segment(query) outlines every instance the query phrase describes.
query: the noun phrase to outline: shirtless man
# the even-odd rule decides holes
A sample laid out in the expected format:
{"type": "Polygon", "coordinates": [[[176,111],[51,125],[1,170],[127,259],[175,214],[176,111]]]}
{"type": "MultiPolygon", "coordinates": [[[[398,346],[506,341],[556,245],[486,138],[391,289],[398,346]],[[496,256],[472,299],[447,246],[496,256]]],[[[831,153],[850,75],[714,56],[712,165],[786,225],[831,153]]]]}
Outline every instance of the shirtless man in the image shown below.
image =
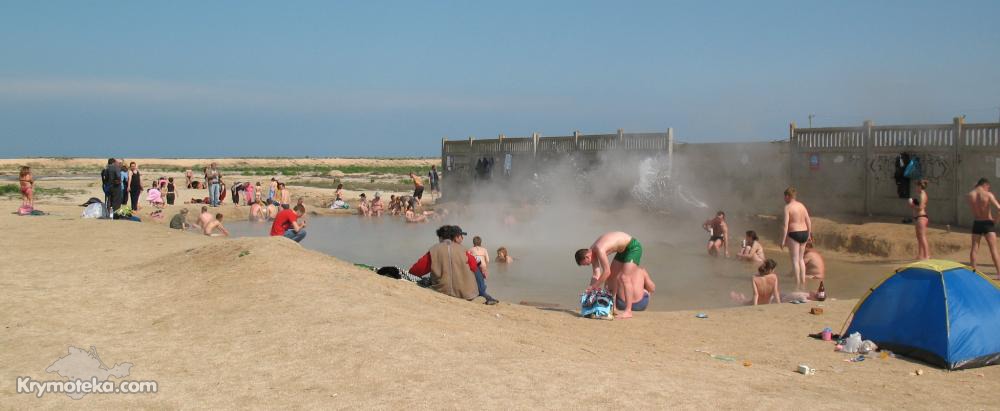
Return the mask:
{"type": "Polygon", "coordinates": [[[823,280],[825,277],[825,263],[823,258],[818,251],[816,251],[812,242],[808,242],[805,247],[806,251],[804,255],[804,260],[806,267],[806,275],[808,279],[823,280]]]}
{"type": "Polygon", "coordinates": [[[648,306],[651,296],[655,291],[655,284],[651,279],[647,271],[640,266],[636,273],[638,274],[631,277],[619,276],[619,281],[615,284],[609,284],[612,294],[617,295],[615,305],[618,310],[626,310],[626,301],[621,297],[625,296],[625,288],[629,289],[632,294],[627,297],[633,302],[631,307],[633,311],[644,311],[648,306]],[[625,287],[625,281],[630,281],[629,287],[625,287]]]}
{"type": "Polygon", "coordinates": [[[708,254],[712,256],[718,256],[720,250],[724,250],[725,257],[729,257],[728,240],[728,226],[725,220],[725,213],[722,211],[718,211],[715,217],[703,223],[703,228],[711,232],[707,247],[708,254]]]}
{"type": "Polygon", "coordinates": [[[633,304],[638,302],[633,298],[640,293],[632,288],[638,282],[634,277],[641,276],[639,266],[642,255],[642,245],[629,234],[622,232],[609,232],[599,237],[589,249],[578,249],[574,256],[576,263],[581,266],[591,264],[593,273],[588,290],[599,289],[606,285],[613,285],[621,281],[622,287],[621,291],[624,297],[625,311],[615,316],[624,320],[632,317],[633,304]],[[616,253],[612,264],[607,256],[611,253],[616,253]]]}
{"type": "Polygon", "coordinates": [[[214,218],[212,214],[207,210],[209,210],[208,206],[203,206],[200,214],[196,223],[197,227],[203,228],[207,226],[214,218]]]}
{"type": "Polygon", "coordinates": [[[488,266],[490,261],[489,252],[487,249],[482,246],[482,238],[476,235],[473,239],[473,247],[469,251],[472,256],[476,259],[482,271],[488,276],[489,271],[488,266]]]}
{"type": "Polygon", "coordinates": [[[203,233],[207,236],[219,236],[221,234],[215,234],[214,232],[217,228],[221,233],[224,236],[229,236],[229,233],[223,225],[222,222],[223,218],[223,214],[219,213],[218,212],[212,220],[206,224],[202,225],[203,233]]]}
{"type": "Polygon", "coordinates": [[[414,187],[413,197],[416,198],[417,204],[418,206],[421,205],[423,190],[424,192],[424,187],[421,180],[415,173],[412,172],[408,175],[411,177],[414,187]]]}
{"type": "Polygon", "coordinates": [[[992,214],[992,207],[1000,209],[1000,205],[993,193],[990,192],[990,182],[985,178],[981,178],[974,189],[969,193],[967,197],[974,219],[972,230],[972,242],[970,256],[970,264],[974,271],[977,265],[976,257],[982,237],[985,237],[999,279],[1000,277],[1000,264],[997,253],[995,223],[992,214]]]}
{"type": "Polygon", "coordinates": [[[784,191],[784,200],[787,204],[784,208],[784,225],[782,239],[779,245],[783,250],[785,246],[789,247],[793,270],[796,280],[796,286],[798,290],[804,289],[806,277],[806,268],[804,260],[805,245],[811,238],[811,220],[807,209],[802,203],[796,200],[796,190],[792,186],[784,191]]]}

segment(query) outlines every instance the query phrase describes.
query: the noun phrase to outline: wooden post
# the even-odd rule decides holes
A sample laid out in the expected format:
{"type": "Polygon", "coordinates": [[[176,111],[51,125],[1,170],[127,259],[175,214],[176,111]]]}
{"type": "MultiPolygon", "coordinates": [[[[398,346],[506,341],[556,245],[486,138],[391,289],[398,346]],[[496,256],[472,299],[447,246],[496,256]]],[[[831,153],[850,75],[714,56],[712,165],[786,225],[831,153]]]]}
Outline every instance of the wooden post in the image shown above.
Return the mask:
{"type": "Polygon", "coordinates": [[[624,133],[622,128],[617,129],[618,144],[616,145],[618,149],[624,149],[624,144],[623,140],[624,136],[624,133]]]}
{"type": "Polygon", "coordinates": [[[873,127],[874,125],[872,120],[865,120],[863,124],[863,158],[864,176],[863,181],[864,197],[864,211],[867,216],[871,216],[871,202],[872,172],[870,163],[874,157],[873,151],[874,143],[873,127]]]}
{"type": "Polygon", "coordinates": [[[966,206],[962,192],[962,172],[962,153],[964,146],[964,118],[960,117],[953,117],[953,131],[954,163],[953,168],[955,171],[953,181],[954,188],[953,193],[955,200],[955,211],[953,224],[957,225],[961,225],[961,208],[966,206]]]}
{"type": "Polygon", "coordinates": [[[573,134],[574,140],[574,144],[579,150],[579,139],[580,133],[577,129],[573,134]]]}
{"type": "Polygon", "coordinates": [[[789,151],[790,153],[788,174],[790,186],[796,186],[797,184],[795,173],[796,165],[797,161],[799,161],[799,153],[796,136],[796,123],[792,121],[789,125],[789,151]]]}

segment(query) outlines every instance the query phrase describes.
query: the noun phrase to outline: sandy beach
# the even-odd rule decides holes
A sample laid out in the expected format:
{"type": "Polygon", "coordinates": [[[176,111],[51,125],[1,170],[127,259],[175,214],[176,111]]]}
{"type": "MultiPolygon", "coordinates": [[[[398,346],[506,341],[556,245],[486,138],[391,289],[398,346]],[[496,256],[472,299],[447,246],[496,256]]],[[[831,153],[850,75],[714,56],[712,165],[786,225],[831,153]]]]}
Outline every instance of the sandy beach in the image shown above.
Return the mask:
{"type": "MultiPolygon", "coordinates": [[[[503,302],[496,306],[467,302],[377,275],[283,238],[215,238],[171,230],[163,222],[147,218],[150,206],[139,213],[144,223],[80,219],[81,203],[90,197],[101,197],[98,178],[99,159],[0,160],[3,170],[27,163],[53,177],[39,181],[38,187],[64,189],[62,193],[39,196],[35,206],[50,215],[31,217],[0,213],[3,246],[9,262],[0,267],[2,341],[0,399],[5,408],[290,408],[467,409],[648,407],[652,408],[909,409],[991,409],[1000,401],[1000,367],[949,372],[903,358],[871,356],[864,362],[845,362],[851,355],[834,352],[833,344],[807,337],[827,326],[839,332],[855,299],[721,309],[641,313],[629,321],[598,321],[579,318],[574,310],[537,308],[503,302]],[[39,380],[58,378],[44,370],[71,347],[96,347],[105,364],[133,363],[128,379],[158,381],[157,394],[89,395],[78,401],[57,392],[40,397],[15,393],[15,378],[26,375],[39,380]],[[75,168],[93,168],[88,179],[71,178],[75,168]],[[815,376],[796,373],[799,363],[816,369],[815,376]],[[823,315],[808,313],[821,304],[823,315]]],[[[908,262],[913,254],[912,226],[887,222],[853,223],[817,218],[817,240],[833,257],[884,264],[908,262]]],[[[936,256],[966,262],[968,234],[933,226],[930,237],[936,256]]],[[[290,186],[315,209],[329,203],[332,188],[290,186]]],[[[372,160],[367,166],[425,166],[437,160],[372,160]]],[[[286,166],[285,159],[220,160],[250,166],[286,166]]],[[[146,159],[140,163],[182,166],[209,161],[146,159]]],[[[355,159],[299,160],[297,164],[322,161],[330,167],[359,163],[355,159]]],[[[0,209],[14,211],[21,202],[18,197],[0,198],[0,209]]],[[[221,211],[238,219],[245,210],[228,204],[221,211]]],[[[203,191],[181,190],[179,199],[197,196],[203,191]]],[[[181,177],[180,171],[164,171],[165,175],[181,177]]]]}

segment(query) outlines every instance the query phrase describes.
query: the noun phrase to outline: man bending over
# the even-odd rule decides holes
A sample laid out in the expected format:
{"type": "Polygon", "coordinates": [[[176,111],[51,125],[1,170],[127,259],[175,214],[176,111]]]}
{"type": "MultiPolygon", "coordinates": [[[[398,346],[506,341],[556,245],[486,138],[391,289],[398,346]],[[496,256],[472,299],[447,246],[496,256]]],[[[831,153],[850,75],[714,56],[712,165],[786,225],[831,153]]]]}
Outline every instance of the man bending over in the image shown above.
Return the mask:
{"type": "Polygon", "coordinates": [[[589,249],[580,249],[575,254],[575,260],[578,265],[592,265],[593,273],[588,290],[603,288],[606,284],[613,289],[620,280],[623,284],[621,291],[624,298],[625,311],[615,316],[624,319],[631,318],[634,300],[639,291],[632,289],[637,282],[635,277],[641,276],[639,264],[642,256],[642,245],[629,234],[622,232],[609,232],[599,237],[589,249]],[[613,264],[608,257],[609,253],[615,253],[613,264]]]}

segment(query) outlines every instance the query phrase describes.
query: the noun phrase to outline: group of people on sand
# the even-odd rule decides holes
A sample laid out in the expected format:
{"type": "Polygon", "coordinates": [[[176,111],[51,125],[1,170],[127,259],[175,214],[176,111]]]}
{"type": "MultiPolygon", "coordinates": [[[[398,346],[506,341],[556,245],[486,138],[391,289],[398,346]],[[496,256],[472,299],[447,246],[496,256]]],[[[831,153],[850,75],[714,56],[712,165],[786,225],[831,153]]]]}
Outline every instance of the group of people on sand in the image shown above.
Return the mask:
{"type": "Polygon", "coordinates": [[[207,236],[229,236],[229,232],[223,224],[224,216],[221,212],[213,215],[210,211],[208,206],[202,206],[200,214],[194,223],[190,223],[186,220],[190,211],[186,208],[182,208],[170,219],[169,226],[171,229],[184,230],[193,229],[198,231],[207,236]]]}
{"type": "MultiPolygon", "coordinates": [[[[423,210],[422,203],[424,188],[422,180],[412,171],[409,175],[414,186],[413,195],[390,195],[387,205],[383,200],[381,193],[375,191],[373,199],[368,199],[366,193],[360,193],[358,207],[358,215],[364,217],[380,217],[384,215],[401,216],[408,223],[421,223],[440,220],[446,216],[446,209],[439,213],[432,210],[423,210]]],[[[431,185],[432,198],[439,191],[439,177],[435,165],[428,174],[431,185]]],[[[339,184],[331,208],[347,208],[342,196],[343,184],[339,184]]]]}
{"type": "Polygon", "coordinates": [[[108,208],[109,213],[116,218],[132,218],[131,212],[138,211],[143,207],[140,201],[142,193],[146,192],[146,201],[152,206],[159,209],[176,202],[176,189],[172,178],[161,177],[154,179],[148,188],[144,185],[142,174],[136,162],[132,161],[126,167],[123,159],[109,158],[106,166],[101,173],[102,189],[105,195],[105,204],[108,208]]]}

